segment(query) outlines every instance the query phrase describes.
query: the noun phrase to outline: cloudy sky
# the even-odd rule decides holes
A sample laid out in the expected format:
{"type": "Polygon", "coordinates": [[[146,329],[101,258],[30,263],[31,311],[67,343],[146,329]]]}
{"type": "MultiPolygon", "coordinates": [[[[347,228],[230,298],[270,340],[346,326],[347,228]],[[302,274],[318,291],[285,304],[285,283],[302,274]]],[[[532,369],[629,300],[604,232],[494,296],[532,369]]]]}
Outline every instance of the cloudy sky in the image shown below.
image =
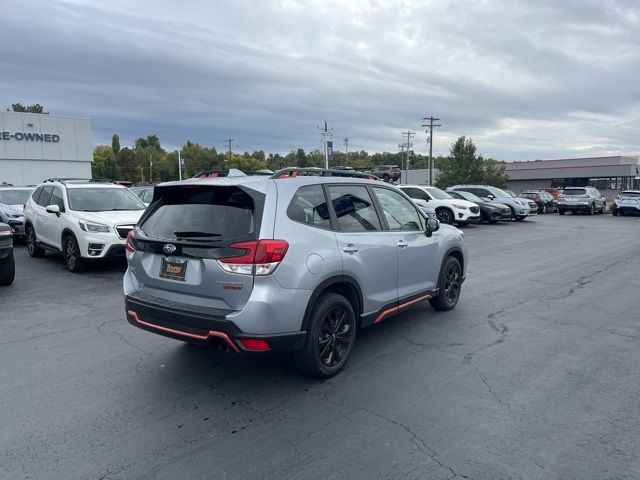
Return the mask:
{"type": "Polygon", "coordinates": [[[326,119],[333,128],[337,145],[348,136],[350,149],[395,152],[403,130],[416,130],[415,151],[427,151],[420,118],[432,114],[442,119],[434,140],[434,153],[445,154],[458,135],[472,136],[482,154],[504,160],[640,153],[640,2],[629,0],[448,1],[410,0],[188,0],[180,2],[173,0],[0,0],[0,97],[5,108],[15,101],[43,104],[51,113],[92,117],[94,143],[106,143],[116,131],[125,145],[137,137],[156,133],[167,148],[176,148],[188,139],[221,149],[227,137],[232,137],[238,150],[284,152],[300,147],[311,150],[321,145],[317,127],[326,119]]]}

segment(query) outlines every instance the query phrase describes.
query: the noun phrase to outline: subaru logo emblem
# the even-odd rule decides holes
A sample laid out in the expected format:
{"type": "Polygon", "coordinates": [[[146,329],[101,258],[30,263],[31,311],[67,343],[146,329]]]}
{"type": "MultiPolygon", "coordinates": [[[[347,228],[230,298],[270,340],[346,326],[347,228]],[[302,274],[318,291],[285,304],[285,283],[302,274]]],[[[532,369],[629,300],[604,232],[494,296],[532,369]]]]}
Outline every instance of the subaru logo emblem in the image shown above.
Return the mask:
{"type": "Polygon", "coordinates": [[[169,255],[175,252],[176,250],[176,249],[175,245],[171,244],[166,244],[163,246],[163,250],[165,254],[169,255]]]}

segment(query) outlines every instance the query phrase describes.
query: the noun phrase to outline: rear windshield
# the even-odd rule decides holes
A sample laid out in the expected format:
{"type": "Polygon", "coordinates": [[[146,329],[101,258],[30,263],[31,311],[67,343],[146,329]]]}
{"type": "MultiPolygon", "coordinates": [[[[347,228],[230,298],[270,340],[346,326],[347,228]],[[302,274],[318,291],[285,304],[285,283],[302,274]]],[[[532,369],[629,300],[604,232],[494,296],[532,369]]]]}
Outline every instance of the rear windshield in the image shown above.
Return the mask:
{"type": "Polygon", "coordinates": [[[536,193],[530,193],[524,192],[526,193],[522,193],[520,196],[525,198],[534,199],[538,198],[539,195],[536,193]]]}
{"type": "Polygon", "coordinates": [[[621,192],[621,194],[619,195],[626,197],[640,197],[640,192],[621,192]]]}
{"type": "Polygon", "coordinates": [[[565,189],[563,192],[564,195],[583,195],[587,193],[586,190],[587,189],[577,188],[573,188],[571,189],[565,189]]]}
{"type": "Polygon", "coordinates": [[[24,204],[27,200],[32,191],[31,189],[17,190],[19,189],[12,189],[10,190],[0,190],[0,203],[7,205],[13,205],[24,204]]]}
{"type": "MultiPolygon", "coordinates": [[[[196,187],[185,186],[181,187],[162,189],[159,204],[140,227],[147,236],[173,240],[187,240],[207,242],[236,239],[253,239],[256,235],[257,225],[256,202],[247,192],[238,187],[196,187]]],[[[256,192],[256,196],[262,195],[256,192]]]]}

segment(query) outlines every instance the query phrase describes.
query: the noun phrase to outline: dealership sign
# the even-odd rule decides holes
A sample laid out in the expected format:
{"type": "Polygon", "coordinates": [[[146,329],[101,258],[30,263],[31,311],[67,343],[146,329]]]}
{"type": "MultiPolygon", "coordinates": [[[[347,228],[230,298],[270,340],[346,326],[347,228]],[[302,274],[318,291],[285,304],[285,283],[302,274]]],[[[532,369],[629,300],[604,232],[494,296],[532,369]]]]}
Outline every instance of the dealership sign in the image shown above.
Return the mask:
{"type": "Polygon", "coordinates": [[[56,134],[44,134],[28,132],[17,132],[13,133],[5,131],[1,131],[0,134],[0,140],[7,140],[26,141],[30,141],[52,143],[56,143],[60,141],[60,136],[56,134]]]}

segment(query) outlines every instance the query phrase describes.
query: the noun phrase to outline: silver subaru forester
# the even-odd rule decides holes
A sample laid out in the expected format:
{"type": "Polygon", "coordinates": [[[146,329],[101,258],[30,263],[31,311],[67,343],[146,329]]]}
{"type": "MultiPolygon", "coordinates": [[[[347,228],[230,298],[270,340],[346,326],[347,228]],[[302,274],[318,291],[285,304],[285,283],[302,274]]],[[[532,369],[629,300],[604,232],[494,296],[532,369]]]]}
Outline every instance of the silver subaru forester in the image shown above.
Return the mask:
{"type": "Polygon", "coordinates": [[[428,299],[435,310],[450,310],[457,304],[467,265],[467,252],[462,231],[425,216],[407,196],[392,186],[355,172],[309,169],[285,169],[269,177],[234,175],[212,179],[194,179],[156,185],[153,201],[127,240],[128,269],[123,278],[127,320],[138,328],[184,341],[215,346],[235,352],[293,351],[295,363],[302,372],[322,379],[333,375],[343,368],[352,351],[357,329],[377,323],[414,304],[428,299]]]}

